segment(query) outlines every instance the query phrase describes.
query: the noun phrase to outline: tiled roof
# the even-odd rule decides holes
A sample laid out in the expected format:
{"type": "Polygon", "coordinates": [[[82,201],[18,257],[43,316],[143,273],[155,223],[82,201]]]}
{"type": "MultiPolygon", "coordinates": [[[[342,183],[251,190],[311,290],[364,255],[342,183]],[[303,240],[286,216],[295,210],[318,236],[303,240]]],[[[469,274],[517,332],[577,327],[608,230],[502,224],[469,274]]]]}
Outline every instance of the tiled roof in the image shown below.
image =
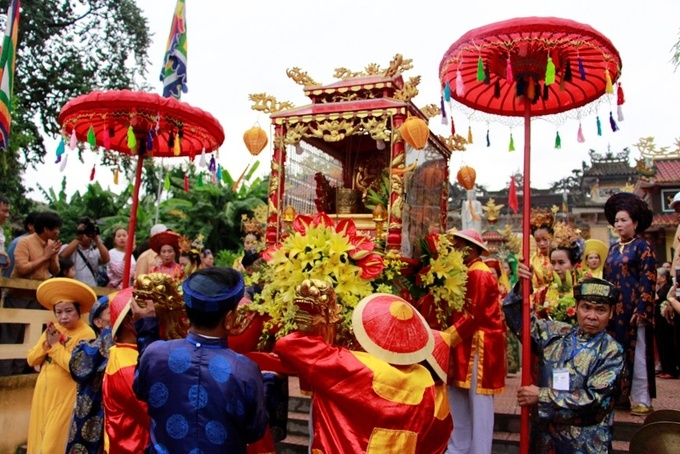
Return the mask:
{"type": "Polygon", "coordinates": [[[655,160],[654,163],[657,171],[654,178],[657,183],[669,183],[680,182],[680,159],[671,159],[669,160],[655,160]]]}
{"type": "Polygon", "coordinates": [[[619,161],[614,161],[610,162],[594,162],[591,167],[584,172],[584,176],[606,176],[621,175],[625,176],[634,175],[637,173],[634,167],[629,166],[627,162],[619,161]]]}
{"type": "Polygon", "coordinates": [[[678,223],[678,219],[676,213],[665,213],[661,214],[657,214],[653,216],[652,226],[676,226],[678,223]]]}

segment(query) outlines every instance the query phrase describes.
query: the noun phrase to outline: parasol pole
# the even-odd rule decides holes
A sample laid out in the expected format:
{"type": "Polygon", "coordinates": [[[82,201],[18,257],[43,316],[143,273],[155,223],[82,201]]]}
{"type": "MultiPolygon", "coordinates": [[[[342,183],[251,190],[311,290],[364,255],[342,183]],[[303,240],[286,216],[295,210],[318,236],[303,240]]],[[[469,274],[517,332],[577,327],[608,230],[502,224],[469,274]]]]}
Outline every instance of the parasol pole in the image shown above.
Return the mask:
{"type": "MultiPolygon", "coordinates": [[[[531,212],[530,179],[531,145],[531,105],[529,100],[525,95],[524,100],[524,168],[523,191],[523,218],[522,231],[523,235],[522,252],[524,265],[530,266],[530,220],[531,212]]],[[[522,334],[521,338],[522,346],[522,363],[521,386],[527,386],[532,384],[531,372],[530,327],[530,303],[531,283],[530,279],[522,278],[522,334]]],[[[529,407],[521,406],[520,444],[520,454],[529,454],[530,420],[530,414],[529,407]]]]}
{"type": "Polygon", "coordinates": [[[139,199],[139,192],[141,184],[141,178],[144,160],[146,155],[146,139],[138,139],[139,149],[136,168],[134,185],[133,189],[132,204],[128,229],[128,235],[124,259],[124,268],[122,284],[122,288],[127,288],[130,284],[130,273],[132,253],[135,239],[135,232],[139,199]]]}

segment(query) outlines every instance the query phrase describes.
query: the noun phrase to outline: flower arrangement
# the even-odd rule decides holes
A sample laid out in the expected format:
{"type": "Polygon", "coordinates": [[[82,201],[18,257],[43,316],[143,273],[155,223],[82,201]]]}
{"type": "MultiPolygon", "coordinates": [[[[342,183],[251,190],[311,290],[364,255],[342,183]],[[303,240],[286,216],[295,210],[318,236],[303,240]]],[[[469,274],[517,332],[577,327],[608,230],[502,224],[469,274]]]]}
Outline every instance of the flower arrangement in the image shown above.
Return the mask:
{"type": "Polygon", "coordinates": [[[572,272],[565,273],[565,282],[562,281],[557,273],[553,271],[552,278],[545,290],[545,294],[542,303],[537,304],[536,309],[537,313],[554,320],[576,325],[576,301],[573,295],[573,288],[574,276],[572,272]]]}
{"type": "Polygon", "coordinates": [[[330,217],[322,213],[313,217],[298,215],[293,222],[291,234],[280,244],[264,251],[263,256],[268,263],[262,272],[262,277],[265,283],[261,294],[257,297],[255,310],[272,318],[265,325],[265,331],[276,330],[277,338],[286,334],[296,328],[294,319],[297,308],[294,303],[295,287],[306,279],[317,279],[325,281],[333,286],[338,302],[343,307],[340,331],[344,328],[350,330],[352,311],[362,298],[375,292],[370,282],[380,275],[385,267],[382,257],[373,251],[375,246],[370,238],[359,233],[352,219],[341,220],[336,225],[330,217]]]}
{"type": "Polygon", "coordinates": [[[416,286],[425,291],[415,304],[431,326],[436,329],[446,329],[449,325],[453,311],[462,311],[465,303],[465,296],[467,277],[467,268],[463,262],[464,254],[454,248],[450,238],[445,234],[432,233],[422,240],[423,260],[423,267],[416,276],[416,286]]]}

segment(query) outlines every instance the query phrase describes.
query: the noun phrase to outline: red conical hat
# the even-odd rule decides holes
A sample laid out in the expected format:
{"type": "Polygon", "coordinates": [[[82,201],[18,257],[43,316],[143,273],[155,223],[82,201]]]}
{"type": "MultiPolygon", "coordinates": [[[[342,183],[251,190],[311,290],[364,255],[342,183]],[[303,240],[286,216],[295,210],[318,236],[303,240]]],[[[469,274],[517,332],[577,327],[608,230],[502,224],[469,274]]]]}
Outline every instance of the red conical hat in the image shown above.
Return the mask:
{"type": "Polygon", "coordinates": [[[451,236],[460,238],[472,244],[479,246],[482,250],[481,255],[489,255],[489,251],[484,241],[479,233],[474,229],[465,229],[467,230],[456,231],[451,233],[451,236]]]}
{"type": "Polygon", "coordinates": [[[431,355],[434,348],[434,336],[422,315],[411,305],[402,298],[390,294],[378,293],[364,298],[359,302],[354,311],[352,321],[355,335],[361,346],[369,353],[389,363],[397,365],[407,365],[416,364],[424,360],[431,355]]]}
{"type": "Polygon", "coordinates": [[[435,344],[433,352],[427,359],[427,362],[444,383],[447,384],[451,345],[451,336],[445,332],[436,330],[432,330],[434,336],[435,344]]]}
{"type": "Polygon", "coordinates": [[[109,308],[110,319],[112,328],[112,337],[115,337],[117,330],[120,326],[128,313],[130,311],[133,287],[127,287],[116,294],[114,298],[110,301],[109,308]]]}

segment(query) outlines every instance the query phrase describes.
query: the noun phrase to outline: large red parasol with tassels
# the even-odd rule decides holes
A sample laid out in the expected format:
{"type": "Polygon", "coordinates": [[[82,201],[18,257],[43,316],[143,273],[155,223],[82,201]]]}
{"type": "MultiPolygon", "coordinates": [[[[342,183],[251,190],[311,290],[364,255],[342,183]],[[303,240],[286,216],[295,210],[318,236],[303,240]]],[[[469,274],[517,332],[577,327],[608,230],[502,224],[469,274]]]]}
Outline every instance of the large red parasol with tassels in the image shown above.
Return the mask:
{"type": "MultiPolygon", "coordinates": [[[[528,17],[508,20],[487,25],[467,32],[446,51],[439,67],[440,79],[445,98],[450,98],[468,108],[483,112],[491,116],[524,118],[523,242],[523,258],[525,265],[529,263],[530,207],[531,118],[556,114],[575,109],[582,109],[599,99],[606,93],[613,94],[613,87],[621,73],[621,59],[613,44],[604,36],[588,25],[560,18],[528,17]]],[[[523,282],[523,298],[526,303],[523,307],[522,358],[522,385],[531,385],[529,314],[530,282],[523,282]]],[[[522,406],[520,452],[529,453],[529,410],[522,406]]]]}
{"type": "Polygon", "coordinates": [[[219,122],[209,113],[173,98],[165,98],[152,93],[121,90],[117,91],[94,92],[74,98],[63,107],[58,118],[64,135],[68,137],[75,133],[77,140],[112,151],[137,156],[137,161],[125,259],[123,282],[129,282],[131,257],[133,247],[143,160],[148,157],[172,157],[187,156],[192,158],[203,152],[209,153],[218,149],[224,141],[224,131],[219,122]]]}

